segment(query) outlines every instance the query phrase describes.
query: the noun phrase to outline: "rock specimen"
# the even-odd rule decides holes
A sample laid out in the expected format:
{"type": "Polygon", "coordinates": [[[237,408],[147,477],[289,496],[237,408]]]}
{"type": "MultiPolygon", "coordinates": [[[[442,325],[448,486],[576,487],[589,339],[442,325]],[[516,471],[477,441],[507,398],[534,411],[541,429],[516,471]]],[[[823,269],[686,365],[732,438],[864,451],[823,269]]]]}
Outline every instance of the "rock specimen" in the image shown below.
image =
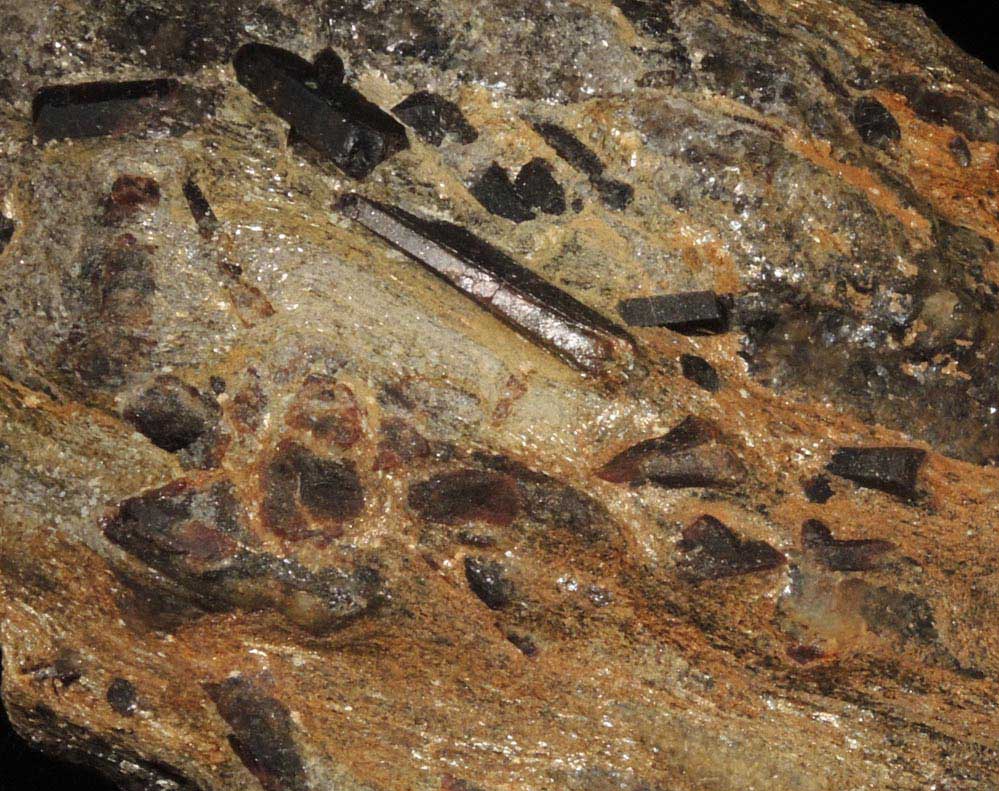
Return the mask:
{"type": "Polygon", "coordinates": [[[84,3],[6,3],[0,27],[0,632],[3,702],[16,729],[40,749],[94,766],[127,789],[350,791],[630,791],[884,789],[969,791],[999,787],[999,546],[993,528],[999,491],[999,77],[957,50],[916,10],[861,0],[628,0],[558,1],[378,0],[84,3]],[[506,191],[503,205],[475,187],[487,172],[506,191]]]}

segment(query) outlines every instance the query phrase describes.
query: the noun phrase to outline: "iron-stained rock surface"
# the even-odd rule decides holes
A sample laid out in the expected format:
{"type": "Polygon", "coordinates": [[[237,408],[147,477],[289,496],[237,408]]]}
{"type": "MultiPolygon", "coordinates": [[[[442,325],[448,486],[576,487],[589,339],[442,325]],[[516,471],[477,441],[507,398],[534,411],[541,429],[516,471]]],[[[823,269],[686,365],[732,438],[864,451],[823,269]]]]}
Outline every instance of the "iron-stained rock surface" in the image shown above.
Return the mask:
{"type": "Polygon", "coordinates": [[[861,0],[411,0],[200,0],[46,3],[0,0],[0,628],[4,703],[16,728],[42,749],[93,765],[128,789],[416,791],[633,791],[878,789],[972,791],[999,787],[999,260],[999,77],[955,48],[920,11],[861,0]],[[707,333],[647,320],[625,328],[617,306],[703,293],[722,317],[707,333]]]}

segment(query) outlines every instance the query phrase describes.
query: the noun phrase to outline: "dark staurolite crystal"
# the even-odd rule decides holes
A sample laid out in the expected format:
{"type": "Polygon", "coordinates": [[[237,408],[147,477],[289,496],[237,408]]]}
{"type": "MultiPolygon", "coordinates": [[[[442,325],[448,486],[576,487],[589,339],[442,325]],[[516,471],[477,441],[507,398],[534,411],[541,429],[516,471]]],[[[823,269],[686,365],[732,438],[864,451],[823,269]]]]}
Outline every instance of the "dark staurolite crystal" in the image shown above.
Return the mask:
{"type": "Polygon", "coordinates": [[[183,186],[183,194],[200,233],[204,237],[209,238],[214,234],[218,226],[218,221],[206,197],[196,182],[192,179],[188,179],[183,186]]]}
{"type": "Polygon", "coordinates": [[[905,498],[913,498],[916,494],[917,474],[925,459],[927,453],[922,449],[903,447],[854,447],[838,449],[827,466],[828,471],[836,475],[849,479],[862,486],[881,490],[905,498]]]}
{"type": "Polygon", "coordinates": [[[835,571],[861,571],[877,568],[884,563],[884,554],[893,549],[895,545],[888,541],[876,539],[858,539],[842,540],[833,538],[831,530],[821,521],[813,519],[805,522],[802,527],[801,537],[802,545],[822,564],[835,571]]]}
{"type": "Polygon", "coordinates": [[[96,82],[44,87],[36,93],[32,107],[32,118],[35,137],[41,142],[64,138],[84,138],[111,135],[121,135],[159,121],[175,107],[181,92],[181,85],[176,79],[162,78],[127,82],[96,82]]]}
{"type": "Polygon", "coordinates": [[[466,558],[464,566],[467,580],[470,588],[487,607],[496,610],[504,609],[509,606],[513,598],[515,590],[511,582],[506,578],[505,571],[501,563],[471,556],[466,558]]]}
{"type": "Polygon", "coordinates": [[[471,194],[491,213],[518,223],[533,219],[535,215],[523,201],[512,183],[506,170],[494,162],[487,168],[470,188],[471,194]]]}
{"type": "Polygon", "coordinates": [[[12,238],[15,230],[15,223],[9,218],[0,214],[0,253],[2,253],[12,238]]]}
{"type": "Polygon", "coordinates": [[[683,536],[676,546],[682,555],[676,563],[681,576],[693,582],[697,582],[764,571],[783,565],[785,557],[766,542],[742,538],[714,516],[703,515],[683,530],[683,536]]]}
{"type": "Polygon", "coordinates": [[[618,311],[624,321],[630,326],[653,327],[665,327],[681,333],[716,333],[726,331],[728,323],[726,310],[714,292],[706,291],[696,291],[625,299],[618,304],[618,311]]]}
{"type": "Polygon", "coordinates": [[[599,371],[630,355],[632,348],[631,338],[617,325],[520,265],[497,249],[460,227],[443,221],[427,221],[405,211],[351,194],[345,197],[340,206],[341,211],[415,259],[527,336],[580,368],[599,371]]]}
{"type": "Polygon", "coordinates": [[[664,488],[710,487],[726,488],[736,485],[744,476],[745,472],[740,461],[713,423],[690,415],[664,435],[640,442],[615,456],[597,471],[597,475],[607,481],[637,485],[650,482],[664,488]]]}
{"type": "Polygon", "coordinates": [[[863,97],[854,102],[851,118],[855,128],[863,141],[870,145],[881,147],[900,140],[901,132],[897,121],[887,108],[877,99],[870,97],[863,97]]]}
{"type": "Polygon", "coordinates": [[[684,354],[681,358],[681,369],[684,377],[694,382],[701,388],[710,392],[716,392],[720,386],[720,379],[716,370],[709,362],[696,355],[684,354]]]}
{"type": "Polygon", "coordinates": [[[296,135],[354,178],[363,179],[382,161],[408,145],[403,127],[390,116],[349,86],[329,84],[331,69],[317,66],[290,52],[268,45],[253,43],[245,45],[236,53],[233,62],[238,80],[277,115],[290,124],[296,135]]]}
{"type": "Polygon", "coordinates": [[[538,209],[548,214],[559,215],[564,213],[566,207],[564,191],[553,175],[554,168],[543,158],[535,158],[521,167],[514,183],[515,191],[526,206],[538,209]]]}
{"type": "Polygon", "coordinates": [[[556,124],[548,122],[535,122],[532,127],[558,155],[577,170],[586,175],[605,204],[612,209],[621,210],[632,202],[634,191],[631,185],[608,177],[604,174],[605,166],[596,153],[584,144],[572,133],[556,124]]]}
{"type": "Polygon", "coordinates": [[[448,136],[452,136],[461,144],[473,143],[477,138],[479,133],[467,121],[458,105],[437,94],[426,91],[417,91],[392,108],[392,112],[407,125],[414,129],[419,137],[434,146],[440,146],[448,136]]]}

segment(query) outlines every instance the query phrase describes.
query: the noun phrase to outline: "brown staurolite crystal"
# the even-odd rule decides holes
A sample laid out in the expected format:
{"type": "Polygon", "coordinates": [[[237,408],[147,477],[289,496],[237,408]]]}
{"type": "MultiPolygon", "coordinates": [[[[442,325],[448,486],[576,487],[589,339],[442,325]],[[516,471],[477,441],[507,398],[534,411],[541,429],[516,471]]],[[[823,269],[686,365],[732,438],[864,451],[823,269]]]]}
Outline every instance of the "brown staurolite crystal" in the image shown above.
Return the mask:
{"type": "Polygon", "coordinates": [[[618,0],[474,3],[470,0],[205,2],[191,3],[5,3],[0,38],[0,610],[4,703],[16,728],[40,748],[94,765],[128,789],[394,791],[684,789],[981,789],[999,787],[999,546],[994,538],[999,442],[999,177],[999,77],[957,51],[919,12],[860,0],[618,0]]]}

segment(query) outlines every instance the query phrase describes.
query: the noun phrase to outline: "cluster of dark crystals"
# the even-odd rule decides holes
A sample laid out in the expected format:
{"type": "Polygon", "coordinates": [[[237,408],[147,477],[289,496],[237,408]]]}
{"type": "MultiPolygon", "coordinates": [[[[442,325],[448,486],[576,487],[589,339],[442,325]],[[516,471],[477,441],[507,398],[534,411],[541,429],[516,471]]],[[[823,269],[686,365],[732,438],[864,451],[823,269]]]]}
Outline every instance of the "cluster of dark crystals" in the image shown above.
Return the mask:
{"type": "Polygon", "coordinates": [[[460,144],[470,144],[478,138],[478,133],[465,118],[461,110],[457,105],[441,96],[427,91],[417,91],[392,108],[393,114],[416,132],[421,139],[433,146],[440,146],[448,136],[454,137],[460,144]]]}
{"type": "Polygon", "coordinates": [[[633,188],[625,183],[608,177],[604,174],[605,166],[598,156],[574,135],[556,124],[548,122],[534,122],[532,127],[558,155],[575,169],[587,176],[591,184],[600,196],[605,205],[616,210],[622,210],[632,202],[634,194],[633,188]]]}
{"type": "Polygon", "coordinates": [[[521,168],[515,181],[511,182],[507,171],[495,162],[483,173],[470,189],[472,195],[491,213],[518,223],[534,219],[536,215],[533,209],[537,209],[549,214],[558,215],[564,213],[566,207],[564,190],[554,177],[552,165],[542,158],[534,158],[521,168]]]}
{"type": "Polygon", "coordinates": [[[597,372],[623,357],[630,357],[634,350],[633,340],[622,328],[514,261],[501,251],[457,225],[443,221],[426,220],[394,207],[350,193],[340,202],[340,212],[361,224],[432,271],[534,342],[549,349],[580,369],[597,372]]]}
{"type": "Polygon", "coordinates": [[[395,153],[408,147],[405,129],[401,124],[350,86],[343,84],[343,62],[331,51],[323,51],[312,63],[286,50],[259,43],[249,43],[240,48],[234,57],[233,63],[238,81],[291,127],[295,139],[303,141],[353,178],[363,179],[380,163],[395,153]]]}
{"type": "Polygon", "coordinates": [[[683,530],[682,539],[676,546],[683,555],[677,564],[680,575],[690,582],[694,582],[746,574],[776,568],[785,562],[785,556],[766,542],[742,538],[714,516],[703,515],[683,530]]]}
{"type": "Polygon", "coordinates": [[[802,545],[821,564],[832,570],[839,571],[860,571],[876,569],[883,563],[883,555],[894,548],[894,544],[885,540],[867,539],[840,540],[833,538],[831,531],[822,521],[811,519],[803,524],[801,534],[802,545]]]}
{"type": "Polygon", "coordinates": [[[618,303],[618,312],[628,326],[653,327],[665,327],[684,334],[708,334],[725,332],[729,326],[726,307],[713,291],[694,291],[625,299],[618,303]]]}
{"type": "Polygon", "coordinates": [[[837,449],[826,469],[831,473],[853,481],[861,486],[881,490],[908,500],[914,499],[917,494],[916,485],[918,472],[925,459],[926,453],[923,449],[904,447],[849,447],[837,449]]]}
{"type": "MultiPolygon", "coordinates": [[[[257,540],[245,525],[245,515],[231,483],[223,480],[204,485],[183,479],[124,501],[102,524],[105,537],[133,557],[159,573],[157,603],[164,608],[172,604],[188,605],[207,612],[223,612],[237,609],[249,611],[275,611],[310,632],[322,635],[366,611],[373,604],[379,582],[377,571],[364,567],[352,572],[332,566],[313,571],[292,560],[283,559],[259,549],[257,540]]],[[[122,566],[118,571],[127,580],[131,572],[122,566]]]]}
{"type": "Polygon", "coordinates": [[[507,171],[494,161],[470,188],[470,192],[483,207],[493,214],[518,223],[534,219],[536,215],[521,199],[509,177],[507,171]]]}
{"type": "Polygon", "coordinates": [[[618,454],[596,472],[599,477],[613,483],[625,483],[634,486],[651,483],[664,488],[713,487],[722,488],[731,487],[743,479],[746,471],[737,456],[721,442],[722,438],[716,426],[708,421],[694,416],[689,416],[663,436],[643,441],[618,454]]]}

